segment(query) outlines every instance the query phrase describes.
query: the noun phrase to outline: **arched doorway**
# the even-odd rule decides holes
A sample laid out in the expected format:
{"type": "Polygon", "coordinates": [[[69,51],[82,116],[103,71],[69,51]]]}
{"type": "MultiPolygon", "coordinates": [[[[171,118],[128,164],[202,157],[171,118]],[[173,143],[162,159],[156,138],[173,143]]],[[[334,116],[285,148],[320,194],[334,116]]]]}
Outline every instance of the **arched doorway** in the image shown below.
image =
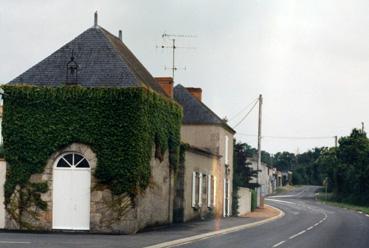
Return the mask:
{"type": "Polygon", "coordinates": [[[54,164],[53,171],[53,229],[85,230],[89,230],[90,222],[90,203],[91,169],[89,164],[85,157],[78,153],[74,152],[69,152],[63,154],[57,158],[54,164]]]}

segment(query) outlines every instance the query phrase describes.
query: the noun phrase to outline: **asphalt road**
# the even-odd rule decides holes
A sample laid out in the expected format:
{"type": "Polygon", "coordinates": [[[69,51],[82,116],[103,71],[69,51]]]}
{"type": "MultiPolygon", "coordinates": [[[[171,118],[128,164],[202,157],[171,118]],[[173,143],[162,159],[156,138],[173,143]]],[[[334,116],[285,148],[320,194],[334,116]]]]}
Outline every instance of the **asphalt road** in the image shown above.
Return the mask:
{"type": "MultiPolygon", "coordinates": [[[[317,187],[305,186],[286,194],[268,198],[267,203],[284,211],[286,216],[272,222],[244,230],[186,244],[179,247],[192,247],[204,248],[208,247],[233,248],[241,247],[246,248],[283,248],[287,247],[306,248],[338,248],[342,247],[369,248],[369,219],[366,215],[325,205],[313,200],[317,187]]],[[[166,241],[164,237],[171,235],[163,231],[159,236],[157,232],[149,232],[136,235],[100,235],[78,234],[58,234],[16,233],[2,232],[0,236],[0,248],[47,248],[76,247],[80,248],[121,247],[141,247],[166,241]]],[[[175,228],[168,231],[176,233],[175,228]]]]}
{"type": "Polygon", "coordinates": [[[197,242],[185,245],[180,247],[206,247],[259,248],[278,247],[282,248],[286,247],[307,248],[338,248],[342,247],[349,248],[369,248],[369,219],[366,215],[325,205],[313,200],[317,187],[311,186],[304,186],[286,194],[268,198],[267,203],[286,212],[284,217],[273,222],[250,229],[197,242]]]}

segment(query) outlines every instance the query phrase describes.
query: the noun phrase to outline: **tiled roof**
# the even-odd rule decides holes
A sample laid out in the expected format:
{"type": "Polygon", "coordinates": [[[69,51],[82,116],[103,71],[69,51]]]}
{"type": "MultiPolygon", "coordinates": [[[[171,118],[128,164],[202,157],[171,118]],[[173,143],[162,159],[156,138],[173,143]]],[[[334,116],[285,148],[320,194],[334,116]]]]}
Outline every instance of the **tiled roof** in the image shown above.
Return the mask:
{"type": "Polygon", "coordinates": [[[78,84],[87,87],[144,87],[149,88],[161,94],[164,94],[162,89],[152,76],[128,48],[124,45],[122,41],[101,27],[97,26],[87,30],[52,54],[17,77],[9,82],[11,84],[29,84],[39,86],[57,86],[65,84],[66,80],[67,69],[66,65],[70,61],[73,50],[73,55],[78,66],[78,84]]]}
{"type": "Polygon", "coordinates": [[[234,133],[236,132],[230,127],[227,123],[216,114],[202,102],[195,97],[183,86],[179,84],[174,89],[174,98],[183,108],[184,117],[183,118],[183,124],[211,124],[224,126],[225,128],[234,133]]]}

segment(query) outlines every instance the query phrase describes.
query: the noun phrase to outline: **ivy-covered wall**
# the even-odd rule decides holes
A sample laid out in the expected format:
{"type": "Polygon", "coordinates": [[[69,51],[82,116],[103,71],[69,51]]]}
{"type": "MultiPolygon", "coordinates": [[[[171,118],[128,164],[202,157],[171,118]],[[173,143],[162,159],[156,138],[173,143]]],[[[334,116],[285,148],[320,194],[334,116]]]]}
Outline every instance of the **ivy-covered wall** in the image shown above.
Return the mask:
{"type": "MultiPolygon", "coordinates": [[[[133,198],[139,193],[144,191],[148,186],[151,173],[149,166],[153,144],[156,148],[156,157],[160,159],[166,150],[169,150],[171,167],[175,170],[178,163],[180,139],[180,128],[182,116],[181,108],[173,102],[143,88],[98,88],[62,87],[4,86],[4,105],[3,124],[4,152],[8,167],[5,188],[5,204],[7,205],[16,188],[21,192],[30,192],[22,189],[33,188],[45,190],[41,185],[30,185],[29,181],[31,174],[42,173],[47,160],[52,153],[72,143],[80,143],[88,145],[93,149],[97,157],[97,164],[95,176],[101,183],[108,186],[112,193],[118,195],[126,192],[133,198]]],[[[39,199],[37,189],[31,198],[39,199]]]]}

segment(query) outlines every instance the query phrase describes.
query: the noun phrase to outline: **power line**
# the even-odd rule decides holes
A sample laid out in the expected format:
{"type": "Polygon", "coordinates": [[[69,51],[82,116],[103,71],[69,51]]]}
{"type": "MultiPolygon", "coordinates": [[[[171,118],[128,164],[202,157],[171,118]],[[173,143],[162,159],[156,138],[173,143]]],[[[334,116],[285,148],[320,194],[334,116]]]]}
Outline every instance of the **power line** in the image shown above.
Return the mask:
{"type": "MultiPolygon", "coordinates": [[[[301,136],[262,136],[262,138],[279,139],[331,139],[336,137],[334,136],[301,136]]],[[[254,134],[238,133],[238,135],[245,136],[253,137],[257,137],[258,136],[254,134]]]]}
{"type": "Polygon", "coordinates": [[[286,137],[282,136],[264,136],[265,138],[278,139],[331,139],[335,137],[336,136],[329,136],[313,137],[300,137],[284,136],[286,137]]]}
{"type": "Polygon", "coordinates": [[[257,98],[256,98],[252,101],[238,112],[230,118],[229,117],[229,121],[231,121],[235,119],[237,117],[247,109],[256,101],[259,99],[257,98]]]}
{"type": "Polygon", "coordinates": [[[252,107],[240,121],[233,127],[234,129],[238,126],[245,120],[255,107],[257,105],[258,101],[258,98],[257,100],[252,107]]]}

